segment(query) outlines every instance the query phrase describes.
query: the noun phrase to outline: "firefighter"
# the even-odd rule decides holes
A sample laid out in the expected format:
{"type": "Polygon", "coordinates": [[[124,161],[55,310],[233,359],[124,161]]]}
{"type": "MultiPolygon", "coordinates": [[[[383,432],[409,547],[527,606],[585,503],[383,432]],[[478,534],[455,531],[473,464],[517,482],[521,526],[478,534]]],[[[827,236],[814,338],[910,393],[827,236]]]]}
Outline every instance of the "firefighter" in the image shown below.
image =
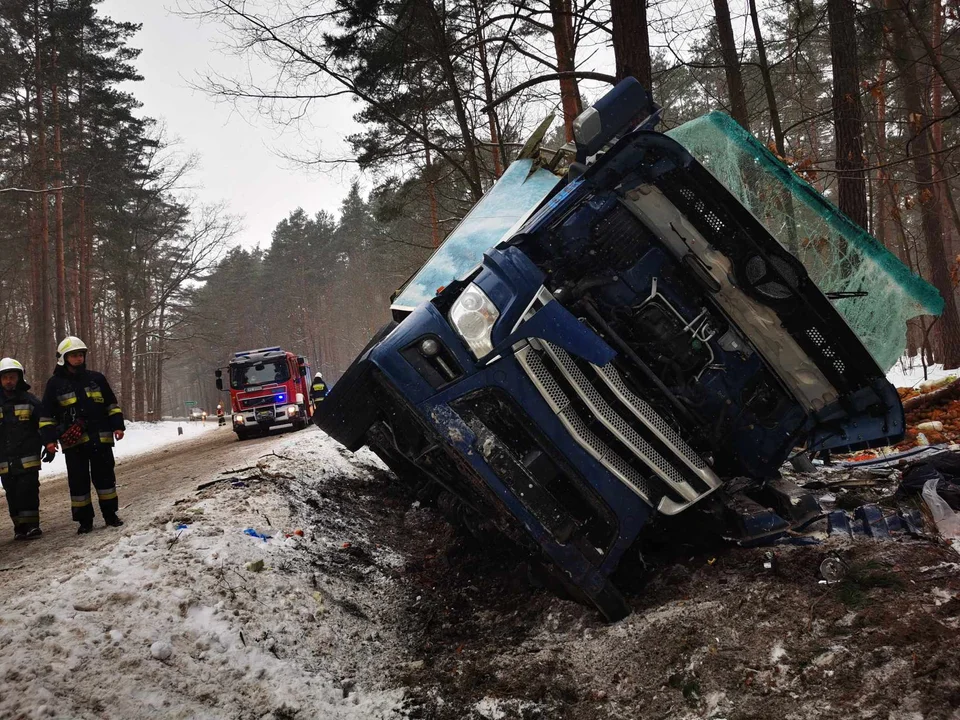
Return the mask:
{"type": "Polygon", "coordinates": [[[73,519],[79,523],[78,535],[92,531],[94,514],[90,490],[91,480],[97,491],[100,509],[106,525],[113,527],[123,526],[123,522],[117,515],[118,506],[113,451],[114,442],[123,439],[125,427],[122,412],[107,379],[100,373],[86,368],[87,347],[79,338],[71,336],[64,339],[57,348],[57,366],[47,383],[43,399],[43,409],[49,423],[42,431],[43,441],[48,451],[53,452],[58,441],[65,455],[73,519]]]}
{"type": "MultiPolygon", "coordinates": [[[[42,446],[40,436],[41,414],[41,402],[29,392],[30,386],[25,382],[23,366],[17,360],[8,357],[0,360],[0,454],[0,481],[6,494],[9,512],[14,525],[15,540],[38,539],[42,534],[39,524],[39,472],[42,446]]],[[[52,461],[54,454],[43,450],[43,460],[52,461]]]]}
{"type": "Polygon", "coordinates": [[[222,426],[225,425],[225,415],[223,407],[221,403],[218,403],[216,411],[217,416],[218,420],[218,426],[222,426]]]}
{"type": "Polygon", "coordinates": [[[322,377],[322,373],[318,371],[315,375],[313,379],[310,391],[310,399],[313,406],[314,412],[316,412],[319,405],[327,395],[327,387],[322,377]]]}

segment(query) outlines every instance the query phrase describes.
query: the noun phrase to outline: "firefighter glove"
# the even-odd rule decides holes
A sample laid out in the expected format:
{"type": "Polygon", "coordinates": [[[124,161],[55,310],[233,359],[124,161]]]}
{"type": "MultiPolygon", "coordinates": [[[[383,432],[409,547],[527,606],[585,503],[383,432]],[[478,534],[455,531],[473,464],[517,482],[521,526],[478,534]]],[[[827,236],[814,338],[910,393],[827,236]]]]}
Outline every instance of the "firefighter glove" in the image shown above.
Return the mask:
{"type": "Polygon", "coordinates": [[[56,455],[56,450],[51,450],[45,447],[42,452],[41,457],[43,462],[52,462],[56,455]]]}

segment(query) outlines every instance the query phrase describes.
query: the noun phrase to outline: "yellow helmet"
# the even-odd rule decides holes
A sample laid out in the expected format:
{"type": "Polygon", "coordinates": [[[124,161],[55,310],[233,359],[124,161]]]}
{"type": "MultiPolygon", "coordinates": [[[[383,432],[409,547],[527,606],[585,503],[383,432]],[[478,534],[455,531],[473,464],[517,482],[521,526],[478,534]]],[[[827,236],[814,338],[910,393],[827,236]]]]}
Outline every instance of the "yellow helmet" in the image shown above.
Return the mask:
{"type": "Polygon", "coordinates": [[[68,352],[82,351],[86,352],[88,349],[82,340],[74,336],[69,336],[60,342],[57,348],[57,365],[64,365],[64,357],[68,352]]]}

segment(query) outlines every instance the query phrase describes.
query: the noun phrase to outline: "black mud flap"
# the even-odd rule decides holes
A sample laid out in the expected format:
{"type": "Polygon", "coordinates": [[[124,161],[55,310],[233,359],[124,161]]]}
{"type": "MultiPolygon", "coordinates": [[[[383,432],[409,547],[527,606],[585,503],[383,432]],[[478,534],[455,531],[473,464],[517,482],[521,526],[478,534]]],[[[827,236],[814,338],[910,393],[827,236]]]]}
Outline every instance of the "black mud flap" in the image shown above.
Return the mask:
{"type": "Polygon", "coordinates": [[[376,390],[377,384],[375,379],[376,367],[369,359],[370,351],[398,325],[392,321],[382,327],[373,337],[357,358],[334,385],[313,416],[313,422],[330,436],[353,452],[363,446],[367,431],[376,420],[380,409],[376,390]]]}

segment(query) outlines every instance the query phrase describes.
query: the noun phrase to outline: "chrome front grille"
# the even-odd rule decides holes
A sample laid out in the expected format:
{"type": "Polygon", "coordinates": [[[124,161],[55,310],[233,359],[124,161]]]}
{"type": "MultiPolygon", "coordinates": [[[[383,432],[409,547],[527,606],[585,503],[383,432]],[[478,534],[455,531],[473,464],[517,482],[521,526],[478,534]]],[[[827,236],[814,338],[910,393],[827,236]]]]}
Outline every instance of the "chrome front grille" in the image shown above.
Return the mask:
{"type": "Polygon", "coordinates": [[[720,486],[721,481],[706,464],[647,403],[631,392],[612,364],[589,367],[611,391],[618,401],[615,408],[604,399],[569,353],[550,343],[536,341],[540,351],[529,345],[518,350],[515,356],[528,376],[577,442],[582,447],[640,496],[666,514],[676,514],[720,486]],[[669,458],[655,448],[628,420],[634,418],[670,451],[669,458]],[[594,422],[600,422],[617,441],[611,446],[588,428],[594,422]],[[587,417],[581,417],[571,400],[575,396],[586,408],[587,417]],[[650,473],[638,472],[634,458],[641,461],[650,473]],[[697,487],[691,482],[692,476],[698,478],[697,487]]]}
{"type": "Polygon", "coordinates": [[[648,481],[593,433],[589,429],[583,419],[578,416],[571,404],[570,400],[547,369],[541,355],[528,346],[516,352],[516,358],[541,394],[567,429],[584,449],[633,490],[651,504],[656,504],[658,499],[648,481]]]}

